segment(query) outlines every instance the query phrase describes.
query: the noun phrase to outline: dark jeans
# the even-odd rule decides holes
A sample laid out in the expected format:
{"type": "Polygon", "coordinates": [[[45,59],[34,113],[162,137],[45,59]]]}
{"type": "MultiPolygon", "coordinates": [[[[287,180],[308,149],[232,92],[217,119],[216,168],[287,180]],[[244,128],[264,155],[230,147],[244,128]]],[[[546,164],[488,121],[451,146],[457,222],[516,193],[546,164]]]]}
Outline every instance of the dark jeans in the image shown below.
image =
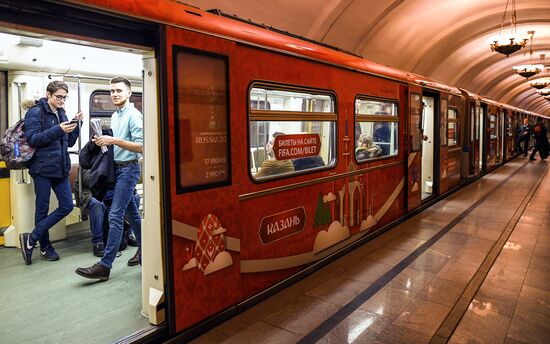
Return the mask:
{"type": "MultiPolygon", "coordinates": [[[[110,207],[106,206],[104,202],[99,201],[92,196],[89,201],[88,205],[90,221],[90,228],[92,235],[92,242],[95,246],[95,244],[104,243],[104,238],[107,238],[107,231],[105,229],[106,221],[109,221],[106,217],[106,212],[110,210],[110,207]]],[[[133,194],[133,200],[139,210],[140,195],[136,193],[133,194]]],[[[130,231],[134,230],[130,227],[130,231]]]]}
{"type": "Polygon", "coordinates": [[[527,156],[528,152],[529,145],[529,141],[530,141],[528,137],[527,139],[523,139],[522,141],[523,145],[523,152],[524,156],[527,156]]]}
{"type": "Polygon", "coordinates": [[[133,164],[115,168],[115,179],[116,183],[111,206],[108,217],[109,225],[109,233],[104,255],[100,262],[104,267],[111,268],[121,242],[123,230],[123,221],[125,215],[129,222],[138,243],[138,247],[141,247],[141,218],[139,212],[139,204],[136,204],[133,192],[140,175],[140,167],[139,163],[133,164]]]}
{"type": "Polygon", "coordinates": [[[90,223],[90,229],[92,233],[92,242],[95,246],[95,244],[103,243],[104,222],[107,209],[106,205],[102,202],[91,196],[88,204],[90,223]]]}
{"type": "Polygon", "coordinates": [[[44,249],[51,244],[49,238],[49,229],[69,214],[73,208],[72,195],[68,177],[62,178],[51,178],[39,176],[33,177],[36,198],[35,205],[35,227],[31,234],[31,238],[34,242],[39,241],[42,249],[44,249]],[[48,215],[50,196],[52,188],[58,200],[58,208],[48,215]]]}

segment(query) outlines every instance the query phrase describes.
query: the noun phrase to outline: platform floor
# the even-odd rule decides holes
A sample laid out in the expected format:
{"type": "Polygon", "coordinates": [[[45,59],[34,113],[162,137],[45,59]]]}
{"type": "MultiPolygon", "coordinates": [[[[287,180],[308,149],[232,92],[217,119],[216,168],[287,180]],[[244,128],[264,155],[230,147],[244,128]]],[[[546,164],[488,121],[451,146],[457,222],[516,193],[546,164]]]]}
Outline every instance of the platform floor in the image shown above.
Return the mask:
{"type": "Polygon", "coordinates": [[[550,174],[547,163],[519,158],[464,188],[419,214],[302,280],[199,337],[192,343],[475,343],[550,343],[550,174]]]}
{"type": "Polygon", "coordinates": [[[6,247],[0,248],[0,343],[23,343],[27,344],[40,343],[62,343],[97,344],[112,343],[135,332],[152,326],[141,313],[141,267],[126,267],[126,261],[135,254],[136,248],[130,246],[115,260],[109,281],[103,283],[85,279],[75,274],[74,270],[78,267],[90,266],[99,260],[93,256],[90,232],[71,233],[68,240],[53,244],[62,259],[54,262],[43,260],[38,249],[34,249],[32,265],[26,266],[19,249],[6,247]]]}

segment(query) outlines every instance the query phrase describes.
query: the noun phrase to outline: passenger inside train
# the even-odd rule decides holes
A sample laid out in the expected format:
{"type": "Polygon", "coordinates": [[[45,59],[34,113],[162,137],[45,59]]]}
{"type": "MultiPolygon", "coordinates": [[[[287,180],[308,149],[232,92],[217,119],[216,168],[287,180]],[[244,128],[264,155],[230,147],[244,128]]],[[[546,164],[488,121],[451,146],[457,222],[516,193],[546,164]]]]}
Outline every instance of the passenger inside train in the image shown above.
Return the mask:
{"type": "Polygon", "coordinates": [[[383,100],[358,98],[356,101],[356,136],[359,135],[356,139],[356,147],[355,145],[356,158],[358,162],[380,157],[394,156],[397,155],[398,142],[397,137],[398,119],[397,106],[395,103],[383,100]]]}

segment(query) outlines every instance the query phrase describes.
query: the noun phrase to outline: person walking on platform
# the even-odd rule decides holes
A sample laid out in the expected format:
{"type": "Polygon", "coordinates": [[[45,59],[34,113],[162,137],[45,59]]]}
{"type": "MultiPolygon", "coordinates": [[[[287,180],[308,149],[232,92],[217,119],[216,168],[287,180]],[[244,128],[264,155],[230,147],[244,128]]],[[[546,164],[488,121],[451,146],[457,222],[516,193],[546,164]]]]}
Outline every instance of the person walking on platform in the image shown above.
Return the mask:
{"type": "Polygon", "coordinates": [[[93,141],[97,146],[107,146],[114,145],[115,175],[115,184],[112,202],[108,217],[109,223],[109,232],[104,254],[100,261],[87,268],[77,268],[75,272],[81,276],[92,279],[97,279],[105,281],[109,279],[111,267],[116,257],[123,233],[123,221],[125,213],[139,245],[135,256],[128,261],[129,266],[141,264],[141,219],[137,205],[133,200],[133,193],[141,173],[139,159],[142,153],[143,137],[143,116],[129,100],[131,95],[131,83],[126,78],[116,77],[110,83],[112,100],[117,109],[111,116],[111,128],[113,132],[113,136],[104,135],[96,137],[93,141]]]}
{"type": "MultiPolygon", "coordinates": [[[[24,131],[29,144],[36,149],[29,168],[29,173],[33,179],[36,197],[35,202],[35,226],[31,233],[21,233],[19,238],[24,261],[29,266],[32,262],[32,254],[36,243],[40,242],[40,253],[43,258],[50,261],[55,261],[60,259],[49,239],[49,229],[70,213],[73,208],[71,189],[69,179],[69,173],[71,164],[68,149],[76,143],[79,135],[79,129],[76,123],[68,122],[64,107],[68,92],[68,87],[63,81],[54,81],[49,83],[46,89],[46,97],[39,99],[33,107],[28,110],[25,117],[24,131]],[[53,190],[58,200],[59,207],[48,215],[51,190],[53,190]]],[[[73,119],[81,121],[83,115],[80,111],[73,119]]]]}
{"type": "Polygon", "coordinates": [[[536,160],[535,157],[536,152],[538,152],[541,160],[545,160],[548,156],[549,153],[548,150],[547,128],[544,125],[541,117],[537,117],[537,122],[532,128],[533,135],[535,139],[535,147],[533,151],[530,156],[530,160],[536,160]]]}
{"type": "Polygon", "coordinates": [[[528,118],[524,118],[524,123],[521,127],[519,140],[523,143],[523,153],[524,157],[527,157],[529,145],[529,143],[531,136],[531,126],[528,122],[528,118]]]}

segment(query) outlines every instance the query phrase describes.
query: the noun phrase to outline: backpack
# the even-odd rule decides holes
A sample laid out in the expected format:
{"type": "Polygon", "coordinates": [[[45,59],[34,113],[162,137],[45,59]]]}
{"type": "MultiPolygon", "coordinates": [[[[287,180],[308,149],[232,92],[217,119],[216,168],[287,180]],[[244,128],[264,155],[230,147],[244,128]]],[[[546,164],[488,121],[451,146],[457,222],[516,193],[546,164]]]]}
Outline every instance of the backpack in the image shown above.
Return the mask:
{"type": "MultiPolygon", "coordinates": [[[[25,118],[22,118],[6,130],[0,143],[0,160],[4,161],[8,169],[13,170],[20,170],[28,168],[36,149],[28,144],[25,134],[24,129],[25,118]]],[[[44,123],[44,115],[41,109],[41,116],[42,126],[44,123]]]]}
{"type": "Polygon", "coordinates": [[[30,146],[27,141],[24,131],[24,124],[25,120],[24,117],[6,130],[0,144],[0,159],[4,161],[8,169],[13,170],[19,170],[27,168],[27,164],[32,158],[36,149],[30,146]]]}

